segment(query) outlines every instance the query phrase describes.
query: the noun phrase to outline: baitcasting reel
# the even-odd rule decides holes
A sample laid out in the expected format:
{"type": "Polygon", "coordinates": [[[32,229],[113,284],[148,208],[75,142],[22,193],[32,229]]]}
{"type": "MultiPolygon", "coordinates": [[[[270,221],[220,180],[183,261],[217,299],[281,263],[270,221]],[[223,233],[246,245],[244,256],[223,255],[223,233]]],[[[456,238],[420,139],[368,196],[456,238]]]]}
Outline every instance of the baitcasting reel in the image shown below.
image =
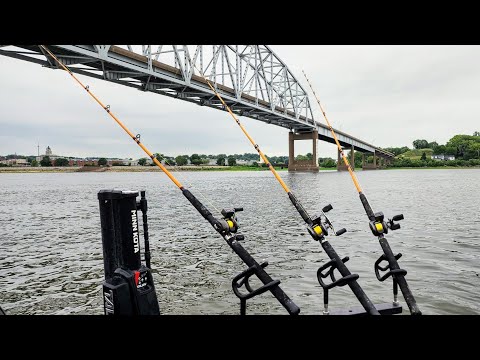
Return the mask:
{"type": "Polygon", "coordinates": [[[375,221],[370,221],[369,224],[371,230],[374,235],[377,236],[388,233],[388,229],[395,230],[400,229],[400,224],[394,222],[399,221],[404,219],[403,214],[396,215],[391,219],[386,222],[384,220],[384,216],[383,212],[378,212],[374,214],[375,218],[375,221]]]}
{"type": "MultiPolygon", "coordinates": [[[[237,219],[235,214],[238,212],[243,211],[243,208],[235,208],[231,209],[222,209],[221,213],[223,217],[224,218],[218,221],[221,223],[222,227],[225,232],[235,233],[237,232],[239,227],[237,219]]],[[[238,239],[236,240],[240,240],[242,239],[238,239]]]]}
{"type": "Polygon", "coordinates": [[[312,220],[312,225],[307,227],[310,234],[315,240],[322,240],[326,236],[328,236],[328,229],[331,229],[335,236],[339,236],[343,234],[347,231],[344,227],[336,232],[333,225],[325,213],[333,209],[332,205],[329,204],[322,209],[322,214],[314,217],[312,220]],[[322,222],[322,216],[323,215],[324,219],[322,222]]]}

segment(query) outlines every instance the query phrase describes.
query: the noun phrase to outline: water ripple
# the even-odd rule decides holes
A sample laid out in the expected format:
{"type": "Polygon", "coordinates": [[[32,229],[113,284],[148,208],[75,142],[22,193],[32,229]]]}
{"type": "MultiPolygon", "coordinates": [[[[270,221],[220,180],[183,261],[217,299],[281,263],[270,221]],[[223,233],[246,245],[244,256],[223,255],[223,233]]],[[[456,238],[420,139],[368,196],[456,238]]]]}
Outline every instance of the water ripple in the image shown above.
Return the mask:
{"type": "MultiPolygon", "coordinates": [[[[81,174],[1,174],[0,203],[0,224],[2,231],[0,246],[0,304],[10,314],[102,314],[101,283],[103,279],[103,266],[97,193],[102,188],[147,189],[153,273],[162,314],[238,314],[238,300],[231,290],[231,278],[246,267],[162,173],[104,173],[81,174]]],[[[407,279],[422,311],[427,314],[480,314],[480,261],[479,238],[480,222],[478,217],[480,170],[467,169],[463,170],[410,170],[358,172],[358,176],[375,211],[382,211],[388,216],[403,212],[402,229],[387,236],[394,251],[404,253],[400,265],[409,271],[407,279]]],[[[297,304],[304,314],[320,314],[322,307],[322,291],[316,280],[316,270],[327,258],[318,243],[311,240],[302,221],[269,172],[193,172],[185,174],[192,185],[192,192],[205,194],[218,207],[244,206],[245,211],[239,214],[241,229],[246,238],[242,245],[259,261],[269,260],[268,271],[274,279],[281,279],[283,289],[297,304]]],[[[318,212],[326,203],[334,206],[331,217],[337,227],[347,227],[348,233],[331,241],[340,256],[350,256],[349,268],[360,275],[359,283],[374,302],[388,302],[391,298],[391,282],[379,283],[373,274],[373,263],[381,253],[379,243],[370,235],[362,206],[347,173],[323,172],[317,174],[280,174],[311,214],[318,212]]],[[[285,314],[285,310],[267,293],[248,302],[248,314],[285,314]]],[[[347,288],[331,290],[331,308],[359,305],[347,288]]]]}

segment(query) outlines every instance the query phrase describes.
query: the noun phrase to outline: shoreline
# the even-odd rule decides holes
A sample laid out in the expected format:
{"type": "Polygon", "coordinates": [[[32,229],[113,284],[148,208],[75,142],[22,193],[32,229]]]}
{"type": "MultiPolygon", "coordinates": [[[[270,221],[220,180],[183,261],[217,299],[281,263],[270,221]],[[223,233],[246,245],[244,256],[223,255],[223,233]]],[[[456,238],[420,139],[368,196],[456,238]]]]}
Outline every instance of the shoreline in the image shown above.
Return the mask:
{"type": "MultiPolygon", "coordinates": [[[[0,167],[0,174],[3,173],[73,173],[106,172],[151,172],[162,171],[156,166],[131,166],[97,167],[90,167],[13,167],[0,167]]],[[[270,169],[261,167],[233,166],[166,166],[167,170],[174,172],[178,171],[182,172],[189,171],[259,171],[267,171],[270,169]]],[[[277,171],[287,171],[287,168],[278,168],[277,171]]],[[[320,169],[323,170],[330,170],[328,169],[320,169]]]]}
{"type": "MultiPolygon", "coordinates": [[[[117,167],[33,167],[0,167],[0,174],[5,173],[71,173],[102,172],[152,172],[159,171],[158,167],[154,166],[119,166],[117,167]]],[[[174,172],[178,171],[182,172],[211,171],[268,171],[268,168],[259,167],[235,166],[173,166],[175,167],[166,166],[167,170],[174,172]]],[[[460,167],[446,166],[444,167],[393,167],[375,170],[430,170],[453,169],[480,169],[480,166],[464,166],[460,167]]],[[[320,168],[320,171],[336,171],[336,168],[320,168]]],[[[288,171],[288,168],[276,168],[278,172],[288,171]]],[[[358,169],[355,171],[376,171],[373,169],[364,170],[362,169],[358,169]]]]}

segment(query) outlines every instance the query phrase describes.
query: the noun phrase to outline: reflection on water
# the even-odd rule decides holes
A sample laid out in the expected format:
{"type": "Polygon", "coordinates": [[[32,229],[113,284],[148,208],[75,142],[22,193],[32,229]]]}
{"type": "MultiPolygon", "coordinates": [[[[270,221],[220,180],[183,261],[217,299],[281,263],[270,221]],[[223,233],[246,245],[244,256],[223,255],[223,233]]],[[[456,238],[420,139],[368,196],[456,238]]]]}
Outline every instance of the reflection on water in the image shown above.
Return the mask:
{"type": "MultiPolygon", "coordinates": [[[[147,191],[153,272],[161,309],[164,314],[238,314],[238,300],[231,290],[231,278],[245,268],[241,261],[161,172],[155,173],[124,173],[0,174],[0,224],[2,231],[0,238],[0,304],[10,314],[102,314],[101,283],[103,279],[103,266],[97,192],[102,189],[117,188],[147,191]]],[[[477,290],[480,284],[480,251],[479,242],[480,219],[478,215],[480,170],[406,170],[358,172],[358,177],[375,211],[383,211],[387,217],[403,212],[402,229],[387,236],[393,250],[404,254],[399,264],[408,271],[407,279],[421,310],[426,314],[480,314],[480,295],[477,290]]],[[[268,270],[274,279],[281,280],[283,289],[301,309],[302,314],[320,314],[322,309],[322,291],[316,279],[316,270],[327,258],[319,245],[310,238],[301,219],[278,184],[269,172],[194,172],[181,174],[188,178],[193,193],[206,195],[217,208],[243,205],[245,211],[239,214],[241,232],[247,236],[243,244],[258,261],[269,260],[268,270]]],[[[375,303],[391,301],[391,280],[380,284],[375,277],[372,265],[381,253],[379,244],[369,231],[366,217],[350,178],[347,173],[323,172],[316,174],[290,174],[283,172],[283,178],[312,215],[330,202],[334,208],[329,214],[337,228],[346,227],[348,232],[340,237],[330,239],[340,256],[350,256],[349,268],[360,275],[359,283],[375,303]]],[[[250,300],[247,312],[251,314],[287,314],[269,293],[250,300]]],[[[330,302],[332,308],[357,306],[356,300],[347,287],[331,291],[330,302]]]]}

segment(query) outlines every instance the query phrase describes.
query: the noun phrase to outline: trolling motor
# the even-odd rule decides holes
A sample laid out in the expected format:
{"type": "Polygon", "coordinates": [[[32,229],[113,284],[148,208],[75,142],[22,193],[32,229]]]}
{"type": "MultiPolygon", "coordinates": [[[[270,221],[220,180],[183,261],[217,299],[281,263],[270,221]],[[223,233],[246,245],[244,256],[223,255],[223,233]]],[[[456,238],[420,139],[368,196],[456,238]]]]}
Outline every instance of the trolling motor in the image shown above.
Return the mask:
{"type": "Polygon", "coordinates": [[[141,191],[141,198],[137,201],[138,192],[117,190],[100,190],[98,194],[100,209],[102,240],[104,260],[105,279],[103,283],[104,315],[159,315],[160,311],[150,267],[150,254],[148,236],[147,211],[147,202],[145,196],[145,191],[141,191]],[[140,245],[140,237],[137,211],[142,211],[143,221],[146,266],[142,264],[140,245]]]}

